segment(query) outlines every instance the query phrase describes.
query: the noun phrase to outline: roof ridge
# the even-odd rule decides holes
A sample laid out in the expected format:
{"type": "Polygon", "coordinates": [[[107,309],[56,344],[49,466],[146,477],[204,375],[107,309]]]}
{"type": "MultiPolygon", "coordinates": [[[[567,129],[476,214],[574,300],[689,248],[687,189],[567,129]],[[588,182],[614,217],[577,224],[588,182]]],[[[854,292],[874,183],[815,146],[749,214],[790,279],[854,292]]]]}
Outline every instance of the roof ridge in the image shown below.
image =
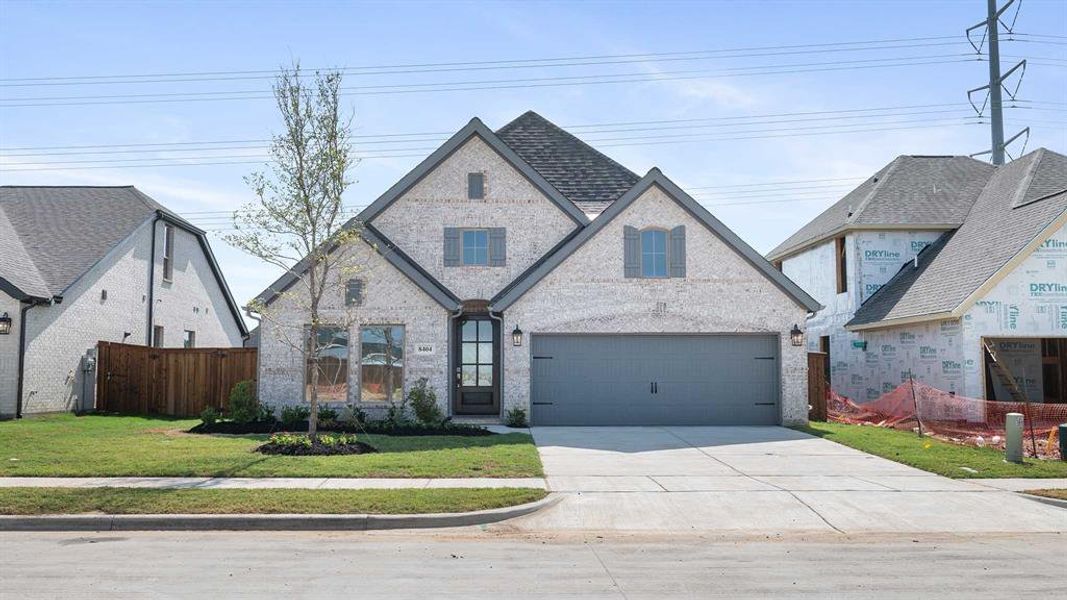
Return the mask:
{"type": "Polygon", "coordinates": [[[606,160],[615,166],[619,167],[639,180],[641,177],[631,170],[602,152],[595,147],[584,140],[533,110],[528,110],[499,129],[495,133],[501,132],[515,125],[522,118],[529,116],[539,119],[555,130],[575,140],[586,147],[600,157],[606,160]]]}
{"type": "Polygon", "coordinates": [[[1038,171],[1038,167],[1046,155],[1044,147],[1040,147],[1028,155],[1036,155],[1031,160],[1022,179],[1012,195],[1010,204],[1014,207],[1020,203],[1025,197],[1038,171]]]}
{"type": "Polygon", "coordinates": [[[603,153],[594,146],[583,140],[576,135],[561,127],[550,120],[535,112],[530,109],[529,113],[543,120],[550,126],[570,137],[587,147],[597,155],[603,158],[612,164],[635,176],[638,180],[642,179],[639,175],[615,160],[603,153]]]}
{"type": "Polygon", "coordinates": [[[848,224],[854,223],[859,216],[868,205],[875,195],[884,185],[892,173],[896,171],[906,155],[900,155],[891,162],[882,172],[881,178],[878,178],[878,172],[871,178],[877,180],[865,197],[859,202],[859,206],[854,210],[850,209],[845,221],[848,224]]]}

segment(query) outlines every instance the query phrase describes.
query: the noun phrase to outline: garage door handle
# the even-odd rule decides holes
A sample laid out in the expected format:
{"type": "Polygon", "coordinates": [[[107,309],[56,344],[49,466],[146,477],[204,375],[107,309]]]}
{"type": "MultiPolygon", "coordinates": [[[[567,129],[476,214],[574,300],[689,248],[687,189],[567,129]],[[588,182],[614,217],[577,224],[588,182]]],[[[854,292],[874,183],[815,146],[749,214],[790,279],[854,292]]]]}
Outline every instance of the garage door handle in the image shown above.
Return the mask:
{"type": "Polygon", "coordinates": [[[760,406],[773,406],[777,403],[771,402],[757,402],[753,405],[760,406]]]}
{"type": "Polygon", "coordinates": [[[553,357],[551,356],[533,356],[532,358],[536,360],[541,359],[545,360],[549,359],[553,359],[553,357]]]}
{"type": "Polygon", "coordinates": [[[551,402],[532,402],[532,405],[552,405],[555,403],[551,402]]]}
{"type": "Polygon", "coordinates": [[[754,357],[755,360],[775,360],[776,356],[763,356],[761,357],[754,357]]]}

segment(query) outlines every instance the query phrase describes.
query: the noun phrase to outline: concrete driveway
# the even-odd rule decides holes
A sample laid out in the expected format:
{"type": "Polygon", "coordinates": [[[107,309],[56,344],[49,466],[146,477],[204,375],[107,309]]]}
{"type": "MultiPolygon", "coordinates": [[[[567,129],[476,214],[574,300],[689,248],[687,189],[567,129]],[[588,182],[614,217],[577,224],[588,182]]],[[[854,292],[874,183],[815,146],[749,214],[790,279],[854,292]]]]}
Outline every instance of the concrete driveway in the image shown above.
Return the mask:
{"type": "Polygon", "coordinates": [[[1004,490],[941,477],[786,428],[774,427],[542,427],[531,429],[544,466],[549,488],[564,495],[564,501],[550,509],[512,521],[506,527],[530,531],[581,530],[778,533],[795,532],[1067,532],[1067,510],[1041,504],[1004,490]]]}

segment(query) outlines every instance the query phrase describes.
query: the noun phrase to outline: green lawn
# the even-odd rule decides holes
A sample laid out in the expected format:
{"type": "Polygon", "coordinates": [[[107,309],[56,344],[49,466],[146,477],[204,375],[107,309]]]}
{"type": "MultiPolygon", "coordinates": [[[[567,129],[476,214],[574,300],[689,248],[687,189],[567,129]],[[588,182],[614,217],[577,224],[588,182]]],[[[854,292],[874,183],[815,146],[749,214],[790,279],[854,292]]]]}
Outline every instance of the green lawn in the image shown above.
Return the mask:
{"type": "Polygon", "coordinates": [[[1033,490],[1027,490],[1025,493],[1047,497],[1062,500],[1067,500],[1067,489],[1035,489],[1033,490]]]}
{"type": "Polygon", "coordinates": [[[1067,478],[1067,461],[1026,459],[1024,464],[1005,463],[1002,451],[954,444],[926,437],[920,437],[913,432],[877,427],[829,423],[811,422],[809,427],[800,427],[799,430],[878,456],[952,478],[1067,478]],[[968,471],[962,467],[972,468],[975,472],[968,471]]]}
{"type": "Polygon", "coordinates": [[[118,514],[273,514],[284,513],[315,514],[403,514],[463,512],[504,507],[536,501],[547,495],[543,490],[522,488],[433,489],[310,490],[306,489],[195,489],[68,488],[0,488],[0,515],[25,515],[95,513],[118,514]]]}
{"type": "Polygon", "coordinates": [[[537,451],[529,434],[513,433],[480,437],[444,436],[399,437],[366,434],[359,439],[377,448],[379,453],[345,456],[272,456],[253,452],[254,448],[265,441],[266,435],[228,436],[183,433],[199,421],[142,417],[57,415],[0,422],[0,476],[230,476],[253,477],[387,477],[409,478],[526,477],[543,475],[537,451]]]}

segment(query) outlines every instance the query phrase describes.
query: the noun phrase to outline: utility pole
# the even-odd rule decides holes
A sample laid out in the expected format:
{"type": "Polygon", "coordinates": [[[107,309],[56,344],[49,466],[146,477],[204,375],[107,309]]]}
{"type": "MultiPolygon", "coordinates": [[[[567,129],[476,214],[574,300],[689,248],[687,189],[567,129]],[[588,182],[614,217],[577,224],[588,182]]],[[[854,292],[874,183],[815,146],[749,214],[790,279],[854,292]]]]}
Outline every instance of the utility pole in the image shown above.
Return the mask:
{"type": "Polygon", "coordinates": [[[990,154],[992,165],[1003,165],[1005,161],[1006,147],[1024,134],[1029,138],[1029,128],[1024,129],[1006,141],[1004,137],[1003,114],[1003,92],[1007,91],[1009,98],[1014,101],[1025,70],[1026,60],[1021,61],[1002,75],[1001,71],[999,45],[1000,27],[1003,23],[1008,34],[1013,33],[1013,28],[1018,15],[1020,5],[1016,5],[1015,14],[1010,24],[1005,23],[1000,19],[1007,9],[1020,0],[1010,0],[998,9],[996,0],[987,0],[987,18],[966,30],[967,39],[978,54],[982,53],[983,46],[988,42],[989,82],[985,85],[968,91],[968,99],[980,118],[988,104],[991,130],[991,146],[989,150],[972,155],[990,154]],[[1019,80],[1014,89],[1007,89],[1004,85],[1004,81],[1020,69],[1019,80]],[[986,89],[987,95],[980,108],[972,99],[972,94],[986,89]],[[984,30],[984,35],[977,43],[971,37],[971,33],[976,30],[984,30]]]}
{"type": "Polygon", "coordinates": [[[993,165],[1004,165],[1004,139],[1002,105],[1002,84],[1000,68],[999,41],[999,15],[997,11],[996,0],[987,0],[987,18],[986,22],[989,44],[989,83],[990,105],[991,135],[991,160],[993,165]]]}

